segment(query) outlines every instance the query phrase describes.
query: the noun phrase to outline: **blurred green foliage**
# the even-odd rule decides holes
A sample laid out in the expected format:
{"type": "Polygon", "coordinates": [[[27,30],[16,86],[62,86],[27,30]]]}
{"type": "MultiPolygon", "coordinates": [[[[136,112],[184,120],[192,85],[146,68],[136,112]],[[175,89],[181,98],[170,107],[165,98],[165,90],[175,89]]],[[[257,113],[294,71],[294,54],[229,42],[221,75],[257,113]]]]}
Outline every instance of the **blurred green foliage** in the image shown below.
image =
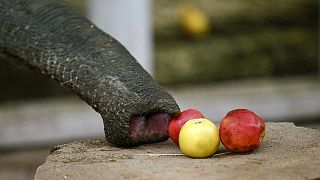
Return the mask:
{"type": "Polygon", "coordinates": [[[53,83],[48,77],[41,75],[41,72],[38,70],[34,70],[25,65],[25,61],[17,61],[16,59],[12,59],[7,57],[5,57],[0,54],[0,102],[11,100],[17,100],[17,99],[21,100],[28,99],[39,98],[56,95],[63,95],[70,94],[70,91],[64,88],[57,83],[53,83]]]}
{"type": "Polygon", "coordinates": [[[66,0],[67,4],[68,3],[76,10],[82,15],[85,16],[87,13],[87,7],[86,9],[87,4],[87,0],[66,0]]]}
{"type": "Polygon", "coordinates": [[[192,82],[202,82],[215,80],[254,77],[264,77],[288,75],[317,74],[319,70],[318,61],[319,54],[318,39],[319,41],[318,12],[319,2],[315,0],[284,0],[280,2],[271,0],[262,1],[254,0],[232,0],[228,1],[216,0],[209,0],[187,1],[200,9],[210,17],[211,27],[211,31],[205,38],[199,39],[190,39],[183,37],[179,28],[177,16],[179,7],[183,1],[154,1],[155,17],[154,25],[155,29],[155,48],[156,78],[160,83],[165,84],[192,82]]]}

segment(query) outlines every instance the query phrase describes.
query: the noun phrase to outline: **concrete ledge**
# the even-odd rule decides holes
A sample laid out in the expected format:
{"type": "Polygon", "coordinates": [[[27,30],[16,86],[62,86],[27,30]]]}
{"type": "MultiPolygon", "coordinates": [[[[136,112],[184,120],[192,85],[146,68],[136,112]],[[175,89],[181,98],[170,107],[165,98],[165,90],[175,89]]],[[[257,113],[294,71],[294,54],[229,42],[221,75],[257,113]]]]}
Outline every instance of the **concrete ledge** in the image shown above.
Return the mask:
{"type": "Polygon", "coordinates": [[[183,179],[320,179],[320,130],[298,127],[291,123],[267,123],[267,135],[263,144],[259,150],[246,154],[238,154],[226,153],[225,148],[221,146],[219,150],[220,155],[214,155],[213,157],[205,159],[194,159],[181,155],[180,149],[170,141],[154,144],[150,144],[128,149],[117,148],[107,145],[104,141],[96,140],[77,141],[55,147],[47,158],[45,163],[38,168],[35,177],[36,180],[86,179],[183,179]]]}

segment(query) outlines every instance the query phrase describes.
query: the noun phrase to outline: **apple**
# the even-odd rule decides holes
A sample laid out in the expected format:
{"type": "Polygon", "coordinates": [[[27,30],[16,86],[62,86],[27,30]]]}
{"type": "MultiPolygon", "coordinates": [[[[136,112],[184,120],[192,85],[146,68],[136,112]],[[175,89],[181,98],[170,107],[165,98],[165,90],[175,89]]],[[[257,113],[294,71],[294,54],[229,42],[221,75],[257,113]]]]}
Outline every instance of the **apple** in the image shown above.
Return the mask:
{"type": "Polygon", "coordinates": [[[184,153],[188,156],[196,158],[201,158],[208,157],[216,153],[219,148],[220,142],[219,133],[217,128],[214,124],[214,123],[207,119],[201,118],[197,119],[193,119],[186,122],[181,129],[179,137],[179,144],[180,148],[182,151],[184,153]]]}
{"type": "Polygon", "coordinates": [[[259,147],[265,135],[265,128],[266,130],[265,124],[262,118],[261,118],[251,111],[246,109],[236,109],[227,113],[227,114],[221,122],[219,132],[222,144],[232,152],[246,152],[255,150],[259,147]]]}
{"type": "Polygon", "coordinates": [[[169,136],[175,144],[179,145],[179,136],[180,130],[185,123],[187,121],[191,119],[204,118],[203,114],[197,110],[193,109],[188,109],[184,111],[183,110],[179,116],[171,119],[168,125],[168,134],[169,136]]]}
{"type": "Polygon", "coordinates": [[[202,11],[198,8],[189,4],[183,4],[185,5],[181,6],[180,11],[178,18],[178,22],[182,30],[185,35],[191,38],[200,38],[204,36],[209,32],[210,28],[210,21],[208,15],[202,11]]]}

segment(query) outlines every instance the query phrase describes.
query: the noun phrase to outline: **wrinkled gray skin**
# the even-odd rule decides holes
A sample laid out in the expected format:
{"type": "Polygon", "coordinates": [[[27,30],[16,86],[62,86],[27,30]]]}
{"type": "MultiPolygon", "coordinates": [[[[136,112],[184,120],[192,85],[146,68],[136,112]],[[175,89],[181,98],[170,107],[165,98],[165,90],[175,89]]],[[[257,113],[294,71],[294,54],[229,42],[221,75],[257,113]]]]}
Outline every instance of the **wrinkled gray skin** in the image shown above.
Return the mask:
{"type": "Polygon", "coordinates": [[[107,141],[114,145],[128,147],[144,143],[158,142],[167,139],[167,124],[170,116],[179,113],[179,108],[174,99],[158,85],[123,46],[109,35],[103,32],[85,18],[81,16],[61,0],[0,0],[0,53],[26,62],[58,82],[63,86],[70,88],[98,112],[103,116],[105,134],[107,141]]]}

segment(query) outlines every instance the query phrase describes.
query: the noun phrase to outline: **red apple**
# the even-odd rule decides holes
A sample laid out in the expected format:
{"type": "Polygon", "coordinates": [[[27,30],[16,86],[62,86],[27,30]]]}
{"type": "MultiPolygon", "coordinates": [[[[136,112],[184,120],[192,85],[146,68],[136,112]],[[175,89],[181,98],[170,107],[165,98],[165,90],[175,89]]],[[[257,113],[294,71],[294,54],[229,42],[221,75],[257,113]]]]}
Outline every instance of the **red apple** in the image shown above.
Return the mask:
{"type": "Polygon", "coordinates": [[[220,137],[221,141],[226,148],[233,152],[246,152],[251,151],[259,147],[265,135],[265,123],[261,118],[251,111],[246,109],[236,109],[229,112],[224,118],[221,122],[219,132],[220,137]]]}
{"type": "Polygon", "coordinates": [[[187,121],[193,119],[204,118],[203,114],[197,110],[193,109],[188,109],[184,111],[179,115],[180,116],[171,119],[168,125],[168,132],[169,136],[175,144],[179,145],[179,134],[182,127],[185,123],[187,121]]]}

